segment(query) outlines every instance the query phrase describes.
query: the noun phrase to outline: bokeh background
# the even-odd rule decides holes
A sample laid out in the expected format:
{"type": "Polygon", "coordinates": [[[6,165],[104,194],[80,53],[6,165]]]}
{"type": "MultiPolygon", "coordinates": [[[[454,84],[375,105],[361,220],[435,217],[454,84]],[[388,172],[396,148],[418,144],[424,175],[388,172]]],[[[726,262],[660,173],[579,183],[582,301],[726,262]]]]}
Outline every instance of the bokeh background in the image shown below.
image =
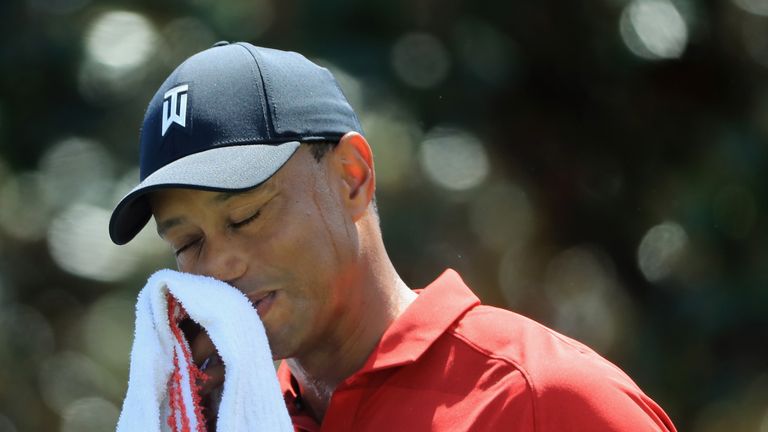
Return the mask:
{"type": "Polygon", "coordinates": [[[137,181],[137,136],[146,103],[173,67],[189,55],[219,40],[241,40],[301,52],[334,71],[359,114],[376,156],[379,204],[385,240],[401,276],[413,287],[424,286],[448,266],[459,270],[484,302],[516,310],[583,341],[626,370],[671,416],[681,431],[768,431],[768,189],[768,4],[763,0],[544,0],[539,2],[430,0],[344,2],[299,0],[2,0],[0,8],[0,432],[113,430],[125,390],[136,293],[153,270],[174,265],[169,252],[149,228],[127,247],[110,244],[106,227],[113,204],[137,181]]]}

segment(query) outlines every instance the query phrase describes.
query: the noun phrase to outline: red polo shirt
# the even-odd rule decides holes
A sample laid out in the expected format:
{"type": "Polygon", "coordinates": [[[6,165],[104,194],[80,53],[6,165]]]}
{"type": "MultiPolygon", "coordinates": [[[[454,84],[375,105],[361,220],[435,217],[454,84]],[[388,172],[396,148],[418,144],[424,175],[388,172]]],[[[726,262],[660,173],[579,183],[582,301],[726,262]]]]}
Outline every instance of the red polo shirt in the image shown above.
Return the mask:
{"type": "Polygon", "coordinates": [[[298,386],[285,362],[280,365],[278,376],[296,431],[538,431],[675,431],[673,424],[660,407],[640,390],[625,373],[584,345],[520,315],[504,310],[482,305],[456,272],[447,269],[437,280],[419,292],[419,296],[385,332],[378,345],[360,370],[342,382],[334,392],[322,425],[318,425],[302,408],[298,386]]]}

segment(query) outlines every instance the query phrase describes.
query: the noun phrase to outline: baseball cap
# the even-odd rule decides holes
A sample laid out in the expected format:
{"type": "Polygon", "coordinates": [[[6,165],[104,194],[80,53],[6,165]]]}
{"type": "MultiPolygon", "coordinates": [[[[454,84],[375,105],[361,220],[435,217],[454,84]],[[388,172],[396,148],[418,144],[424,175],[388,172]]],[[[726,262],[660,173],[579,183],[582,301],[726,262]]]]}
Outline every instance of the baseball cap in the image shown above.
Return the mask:
{"type": "Polygon", "coordinates": [[[140,183],[119,201],[112,214],[108,231],[115,244],[126,244],[145,226],[151,216],[147,193],[164,188],[186,188],[214,191],[243,191],[256,187],[271,177],[294,154],[300,143],[335,142],[351,130],[363,133],[358,118],[331,73],[297,53],[261,47],[241,42],[235,43],[219,42],[212,47],[187,59],[174,70],[151,99],[145,114],[140,134],[140,183]]]}

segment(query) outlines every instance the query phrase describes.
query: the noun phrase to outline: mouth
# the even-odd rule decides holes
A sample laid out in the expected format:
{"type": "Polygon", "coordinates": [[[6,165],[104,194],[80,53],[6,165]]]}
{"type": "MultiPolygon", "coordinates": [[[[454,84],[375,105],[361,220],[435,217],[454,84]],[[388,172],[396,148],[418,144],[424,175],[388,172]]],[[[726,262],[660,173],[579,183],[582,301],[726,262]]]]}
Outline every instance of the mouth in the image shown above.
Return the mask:
{"type": "Polygon", "coordinates": [[[276,291],[268,291],[270,292],[265,292],[249,294],[247,296],[256,310],[260,317],[263,319],[273,303],[276,295],[276,291]]]}

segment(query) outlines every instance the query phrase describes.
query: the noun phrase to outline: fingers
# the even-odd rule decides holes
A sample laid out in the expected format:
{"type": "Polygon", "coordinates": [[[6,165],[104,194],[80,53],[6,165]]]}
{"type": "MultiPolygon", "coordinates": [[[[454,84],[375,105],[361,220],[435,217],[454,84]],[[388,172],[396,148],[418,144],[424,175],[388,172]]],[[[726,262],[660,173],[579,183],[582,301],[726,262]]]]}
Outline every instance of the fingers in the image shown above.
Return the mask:
{"type": "Polygon", "coordinates": [[[201,326],[189,318],[182,320],[179,325],[185,337],[190,344],[191,353],[194,361],[199,366],[207,359],[217,352],[210,338],[202,326],[201,326]]]}
{"type": "Polygon", "coordinates": [[[206,430],[215,432],[221,397],[221,386],[217,389],[215,389],[206,395],[202,395],[201,402],[203,409],[203,414],[206,420],[206,430]]]}
{"type": "Polygon", "coordinates": [[[203,371],[208,377],[203,383],[202,381],[199,391],[200,395],[203,396],[207,395],[222,385],[224,381],[225,373],[225,368],[222,362],[208,367],[208,368],[203,371]]]}
{"type": "Polygon", "coordinates": [[[212,431],[216,429],[216,425],[223,386],[224,376],[224,365],[218,360],[218,354],[208,358],[213,360],[207,362],[206,368],[201,367],[208,378],[203,382],[199,382],[199,387],[198,391],[201,398],[201,406],[204,408],[202,412],[206,420],[206,430],[212,431]]]}
{"type": "Polygon", "coordinates": [[[190,324],[186,323],[188,327],[186,334],[193,338],[190,345],[191,354],[194,362],[208,378],[201,382],[199,392],[201,396],[205,396],[211,393],[215,389],[220,388],[224,381],[224,365],[218,355],[215,346],[206,331],[200,326],[195,323],[190,324]]]}
{"type": "Polygon", "coordinates": [[[199,366],[206,360],[216,354],[216,348],[208,335],[203,328],[197,335],[192,342],[190,347],[192,352],[193,361],[199,366]]]}

